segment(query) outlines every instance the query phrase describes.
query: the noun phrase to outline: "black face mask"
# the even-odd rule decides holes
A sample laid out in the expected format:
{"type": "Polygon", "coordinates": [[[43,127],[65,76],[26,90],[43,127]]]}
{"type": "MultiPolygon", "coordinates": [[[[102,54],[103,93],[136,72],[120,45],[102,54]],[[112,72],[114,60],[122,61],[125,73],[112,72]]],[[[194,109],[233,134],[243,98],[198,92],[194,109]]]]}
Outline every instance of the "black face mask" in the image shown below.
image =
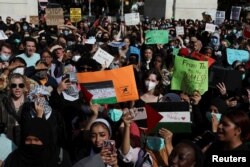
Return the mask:
{"type": "Polygon", "coordinates": [[[42,71],[37,71],[35,74],[35,76],[39,79],[45,79],[47,76],[47,71],[45,70],[40,70],[42,71]]]}
{"type": "Polygon", "coordinates": [[[23,147],[26,152],[27,153],[31,155],[37,155],[38,153],[38,155],[42,153],[45,149],[45,146],[43,145],[39,145],[29,144],[25,144],[23,147]]]}

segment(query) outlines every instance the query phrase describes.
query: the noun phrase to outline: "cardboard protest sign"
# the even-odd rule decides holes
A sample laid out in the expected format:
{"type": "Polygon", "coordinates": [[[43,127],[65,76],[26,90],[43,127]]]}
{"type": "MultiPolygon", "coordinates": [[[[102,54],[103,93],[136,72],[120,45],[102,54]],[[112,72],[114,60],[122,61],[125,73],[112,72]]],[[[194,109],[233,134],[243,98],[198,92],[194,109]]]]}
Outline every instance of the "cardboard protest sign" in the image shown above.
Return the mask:
{"type": "Polygon", "coordinates": [[[125,14],[125,25],[129,26],[132,25],[136,25],[140,23],[140,14],[138,13],[127,13],[129,14],[125,14]]]}
{"type": "Polygon", "coordinates": [[[201,95],[205,93],[208,89],[208,62],[206,61],[199,61],[186,58],[178,56],[175,56],[174,70],[171,82],[171,89],[174,90],[181,90],[189,94],[193,94],[195,90],[196,91],[199,91],[201,95]]]}
{"type": "Polygon", "coordinates": [[[39,23],[39,17],[37,16],[30,16],[30,23],[36,25],[40,24],[39,23]]]}
{"type": "Polygon", "coordinates": [[[94,55],[93,58],[95,60],[102,65],[106,65],[106,67],[109,67],[112,62],[114,58],[114,57],[102,49],[100,48],[98,48],[98,49],[94,55]]]}
{"type": "Polygon", "coordinates": [[[148,44],[165,44],[169,42],[169,32],[165,30],[148,30],[150,31],[146,31],[145,39],[145,43],[148,44]]]}
{"type": "Polygon", "coordinates": [[[206,55],[201,54],[196,52],[195,51],[192,55],[192,58],[195,58],[197,60],[204,61],[208,61],[208,67],[210,67],[214,62],[215,64],[215,60],[212,58],[206,55]]]}
{"type": "Polygon", "coordinates": [[[172,132],[175,133],[190,133],[191,131],[191,124],[192,126],[191,117],[191,113],[189,110],[189,104],[186,102],[163,102],[161,103],[148,103],[148,105],[149,105],[159,113],[162,117],[162,118],[153,130],[154,132],[158,132],[160,128],[166,128],[172,132]]]}
{"type": "Polygon", "coordinates": [[[182,26],[177,26],[176,29],[176,33],[177,37],[179,35],[184,35],[184,27],[182,26]]]}
{"type": "Polygon", "coordinates": [[[216,25],[212,24],[206,23],[205,31],[210,32],[214,32],[216,28],[216,25]]]}
{"type": "Polygon", "coordinates": [[[77,22],[81,21],[82,18],[81,13],[81,8],[70,8],[70,18],[71,22],[77,22]]]}
{"type": "Polygon", "coordinates": [[[216,14],[215,22],[213,22],[217,25],[220,25],[224,22],[225,18],[225,11],[217,11],[216,14]]]}
{"type": "Polygon", "coordinates": [[[242,74],[241,72],[236,70],[228,69],[221,67],[217,66],[213,66],[210,71],[209,74],[209,87],[214,88],[216,88],[216,86],[219,82],[220,83],[224,82],[225,85],[227,90],[232,91],[236,91],[241,89],[242,81],[242,74]]]}
{"type": "Polygon", "coordinates": [[[230,19],[233,20],[239,20],[240,19],[241,7],[239,6],[232,6],[231,10],[230,19]]]}
{"type": "Polygon", "coordinates": [[[8,39],[8,38],[4,32],[2,31],[4,30],[0,30],[0,40],[4,40],[8,39]]]}
{"type": "Polygon", "coordinates": [[[63,9],[61,8],[47,8],[45,9],[46,11],[46,21],[47,25],[51,26],[56,25],[62,25],[64,24],[64,20],[63,9]]]}
{"type": "Polygon", "coordinates": [[[250,59],[249,54],[249,52],[245,50],[240,50],[227,48],[226,50],[227,54],[227,60],[230,65],[232,65],[234,61],[238,60],[242,62],[246,62],[250,59]]]}
{"type": "Polygon", "coordinates": [[[132,66],[128,66],[117,69],[93,72],[89,72],[79,73],[77,74],[78,82],[83,84],[84,87],[93,95],[92,99],[92,103],[99,104],[113,104],[119,102],[123,102],[132,100],[136,100],[139,98],[135,81],[133,66],[131,65],[132,66]]]}
{"type": "Polygon", "coordinates": [[[244,26],[243,33],[244,38],[250,39],[250,25],[249,24],[245,24],[244,26]]]}

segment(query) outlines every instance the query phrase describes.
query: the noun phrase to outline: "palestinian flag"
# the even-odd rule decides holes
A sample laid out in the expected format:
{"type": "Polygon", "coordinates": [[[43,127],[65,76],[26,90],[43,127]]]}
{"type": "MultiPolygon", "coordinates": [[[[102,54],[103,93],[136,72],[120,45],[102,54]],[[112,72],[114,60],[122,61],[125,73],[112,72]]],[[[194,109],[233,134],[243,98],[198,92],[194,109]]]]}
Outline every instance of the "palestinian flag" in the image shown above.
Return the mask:
{"type": "Polygon", "coordinates": [[[149,105],[159,113],[162,117],[162,118],[156,126],[153,131],[157,133],[160,128],[165,128],[170,130],[171,132],[176,133],[191,133],[191,127],[192,123],[191,118],[191,113],[189,110],[189,104],[185,102],[163,102],[161,103],[148,103],[148,105],[149,105]]]}
{"type": "Polygon", "coordinates": [[[133,66],[132,65],[120,68],[111,70],[98,71],[94,72],[89,72],[77,73],[77,77],[78,83],[82,84],[86,89],[89,93],[93,95],[92,100],[93,103],[100,104],[112,104],[116,103],[129,101],[136,100],[139,98],[136,84],[134,74],[133,66]]]}
{"type": "Polygon", "coordinates": [[[92,103],[95,104],[112,104],[117,103],[117,100],[115,91],[113,82],[111,80],[109,81],[95,82],[91,83],[87,83],[81,84],[93,95],[92,99],[92,103]]]}

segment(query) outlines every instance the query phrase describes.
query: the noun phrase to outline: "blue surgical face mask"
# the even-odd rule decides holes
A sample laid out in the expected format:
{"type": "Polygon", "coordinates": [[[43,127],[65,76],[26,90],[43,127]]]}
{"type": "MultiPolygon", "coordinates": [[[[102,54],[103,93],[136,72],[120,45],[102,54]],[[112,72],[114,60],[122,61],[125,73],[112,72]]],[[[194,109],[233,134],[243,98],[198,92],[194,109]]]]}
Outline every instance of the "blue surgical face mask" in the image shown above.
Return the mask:
{"type": "Polygon", "coordinates": [[[149,149],[153,151],[158,151],[162,150],[165,146],[165,143],[163,138],[155,136],[148,136],[147,139],[146,144],[149,149]]]}
{"type": "Polygon", "coordinates": [[[0,56],[2,61],[7,62],[8,61],[10,56],[4,54],[0,54],[2,55],[0,56]]]}
{"type": "Polygon", "coordinates": [[[234,33],[232,34],[234,34],[238,33],[237,32],[236,28],[235,30],[234,28],[232,32],[234,33]]]}
{"type": "Polygon", "coordinates": [[[122,110],[116,109],[111,109],[108,111],[108,115],[110,119],[114,122],[118,122],[121,118],[123,114],[122,110]]]}
{"type": "Polygon", "coordinates": [[[221,114],[220,113],[216,113],[206,112],[206,116],[210,123],[212,120],[212,114],[216,116],[217,121],[219,122],[221,118],[221,114]]]}
{"type": "Polygon", "coordinates": [[[211,37],[211,42],[213,45],[217,45],[218,39],[213,37],[212,39],[211,37]]]}

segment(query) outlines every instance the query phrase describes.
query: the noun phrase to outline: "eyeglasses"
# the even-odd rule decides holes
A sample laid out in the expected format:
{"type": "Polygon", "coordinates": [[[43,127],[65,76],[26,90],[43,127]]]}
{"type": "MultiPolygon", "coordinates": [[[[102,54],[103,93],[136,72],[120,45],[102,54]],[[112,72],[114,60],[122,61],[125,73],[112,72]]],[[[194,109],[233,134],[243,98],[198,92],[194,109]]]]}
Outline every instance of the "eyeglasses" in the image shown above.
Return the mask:
{"type": "Polygon", "coordinates": [[[20,87],[18,88],[24,88],[25,86],[25,84],[23,83],[18,84],[13,83],[9,86],[13,89],[14,88],[20,87]]]}

